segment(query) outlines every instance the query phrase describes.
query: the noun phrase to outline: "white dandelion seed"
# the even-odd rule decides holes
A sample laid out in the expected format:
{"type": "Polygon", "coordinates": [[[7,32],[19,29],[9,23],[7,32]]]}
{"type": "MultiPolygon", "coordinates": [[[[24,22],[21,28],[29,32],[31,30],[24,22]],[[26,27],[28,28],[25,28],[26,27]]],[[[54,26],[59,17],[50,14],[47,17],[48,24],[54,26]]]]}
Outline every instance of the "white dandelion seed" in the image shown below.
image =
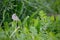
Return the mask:
{"type": "Polygon", "coordinates": [[[19,21],[19,19],[17,15],[15,13],[14,15],[13,13],[12,18],[14,21],[19,21]]]}

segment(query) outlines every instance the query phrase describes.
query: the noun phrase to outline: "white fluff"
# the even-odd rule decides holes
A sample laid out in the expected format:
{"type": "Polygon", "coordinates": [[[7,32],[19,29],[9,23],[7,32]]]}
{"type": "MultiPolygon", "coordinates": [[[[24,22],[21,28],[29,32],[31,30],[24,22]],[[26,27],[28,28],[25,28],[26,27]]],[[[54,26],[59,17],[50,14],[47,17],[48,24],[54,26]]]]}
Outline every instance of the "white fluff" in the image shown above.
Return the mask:
{"type": "Polygon", "coordinates": [[[16,14],[14,14],[13,13],[12,18],[14,21],[19,21],[19,19],[16,14]]]}

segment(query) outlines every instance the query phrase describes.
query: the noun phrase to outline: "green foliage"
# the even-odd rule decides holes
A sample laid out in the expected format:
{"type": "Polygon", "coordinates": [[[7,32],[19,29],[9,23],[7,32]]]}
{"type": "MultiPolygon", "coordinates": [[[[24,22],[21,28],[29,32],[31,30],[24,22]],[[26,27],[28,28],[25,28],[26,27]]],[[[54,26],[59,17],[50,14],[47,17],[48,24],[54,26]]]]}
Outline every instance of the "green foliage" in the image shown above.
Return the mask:
{"type": "Polygon", "coordinates": [[[16,13],[22,21],[24,18],[25,17],[28,15],[30,16],[34,13],[33,12],[40,10],[44,10],[46,13],[51,14],[59,14],[60,12],[60,0],[0,0],[1,1],[0,4],[0,10],[1,8],[0,13],[0,17],[1,15],[0,20],[1,22],[3,19],[3,13],[5,17],[4,19],[6,19],[3,21],[7,21],[10,22],[11,20],[11,15],[14,13],[16,13]],[[8,18],[8,19],[7,20],[7,18],[8,18]]]}
{"type": "Polygon", "coordinates": [[[60,12],[60,0],[0,0],[0,10],[1,8],[0,13],[0,40],[60,40],[60,35],[59,37],[60,33],[60,15],[58,15],[60,12]],[[11,15],[12,17],[12,13],[13,15],[15,12],[16,14],[19,18],[21,20],[17,21],[12,20],[11,15]],[[50,14],[53,14],[51,16],[47,16],[50,14]],[[57,14],[56,16],[54,15],[57,14]]]}
{"type": "Polygon", "coordinates": [[[54,21],[54,17],[52,16],[50,17],[49,16],[46,16],[46,13],[44,11],[41,10],[41,11],[38,12],[38,14],[39,16],[36,17],[35,19],[34,17],[28,16],[24,19],[24,21],[13,21],[9,23],[8,22],[4,22],[4,30],[0,27],[0,38],[1,40],[59,40],[60,39],[59,33],[60,34],[60,29],[59,28],[60,27],[59,23],[60,24],[59,21],[60,21],[59,18],[58,18],[59,16],[57,16],[56,21],[54,21]],[[18,27],[19,27],[19,28],[18,27]],[[17,28],[18,28],[18,29],[17,28]],[[14,32],[14,33],[13,32],[14,32]],[[13,33],[13,34],[12,34],[13,33]]]}

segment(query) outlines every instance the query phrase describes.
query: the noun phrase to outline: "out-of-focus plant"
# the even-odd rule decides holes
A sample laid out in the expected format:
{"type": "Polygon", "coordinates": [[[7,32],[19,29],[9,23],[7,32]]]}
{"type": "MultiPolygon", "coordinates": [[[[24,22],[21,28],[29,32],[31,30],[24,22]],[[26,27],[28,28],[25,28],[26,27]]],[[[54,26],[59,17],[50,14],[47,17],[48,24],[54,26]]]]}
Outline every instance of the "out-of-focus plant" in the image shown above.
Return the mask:
{"type": "Polygon", "coordinates": [[[60,21],[60,17],[59,19],[60,15],[54,16],[56,12],[56,15],[58,13],[59,15],[60,11],[59,13],[60,9],[60,5],[58,4],[60,4],[60,0],[0,0],[0,10],[1,8],[0,13],[0,24],[1,22],[0,27],[0,40],[59,40],[60,38],[59,34],[60,36],[60,28],[59,30],[60,26],[60,22],[59,24],[60,21]],[[19,19],[16,19],[20,21],[15,22],[17,21],[15,20],[13,21],[12,22],[12,18],[11,18],[14,13],[16,13],[16,15],[17,15],[19,19]],[[53,14],[52,16],[47,16],[48,13],[48,15],[53,14]],[[13,32],[13,36],[12,34],[13,32]],[[42,10],[44,11],[41,11],[42,10]]]}
{"type": "Polygon", "coordinates": [[[60,12],[59,13],[60,9],[60,5],[58,4],[60,4],[60,0],[1,0],[0,3],[1,6],[0,7],[1,11],[0,9],[0,17],[1,15],[0,20],[1,22],[3,18],[3,13],[4,14],[6,14],[4,16],[5,16],[5,20],[3,21],[9,21],[7,22],[12,21],[11,19],[11,15],[15,13],[18,15],[21,20],[23,20],[25,16],[26,18],[27,15],[31,16],[33,13],[34,12],[38,10],[39,9],[40,10],[44,10],[46,13],[51,14],[59,14],[60,12]],[[5,11],[5,13],[3,12],[5,11]],[[8,18],[8,19],[7,20],[7,18],[8,18]]]}

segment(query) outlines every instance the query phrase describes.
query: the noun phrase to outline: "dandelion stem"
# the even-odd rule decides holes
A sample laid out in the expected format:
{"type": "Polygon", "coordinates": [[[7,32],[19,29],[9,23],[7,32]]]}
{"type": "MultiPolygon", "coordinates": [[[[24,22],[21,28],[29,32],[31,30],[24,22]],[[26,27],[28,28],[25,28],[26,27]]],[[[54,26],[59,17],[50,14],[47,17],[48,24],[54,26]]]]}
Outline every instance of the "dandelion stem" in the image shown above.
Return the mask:
{"type": "Polygon", "coordinates": [[[21,27],[17,27],[14,31],[10,36],[10,39],[14,34],[14,33],[21,27]]]}

